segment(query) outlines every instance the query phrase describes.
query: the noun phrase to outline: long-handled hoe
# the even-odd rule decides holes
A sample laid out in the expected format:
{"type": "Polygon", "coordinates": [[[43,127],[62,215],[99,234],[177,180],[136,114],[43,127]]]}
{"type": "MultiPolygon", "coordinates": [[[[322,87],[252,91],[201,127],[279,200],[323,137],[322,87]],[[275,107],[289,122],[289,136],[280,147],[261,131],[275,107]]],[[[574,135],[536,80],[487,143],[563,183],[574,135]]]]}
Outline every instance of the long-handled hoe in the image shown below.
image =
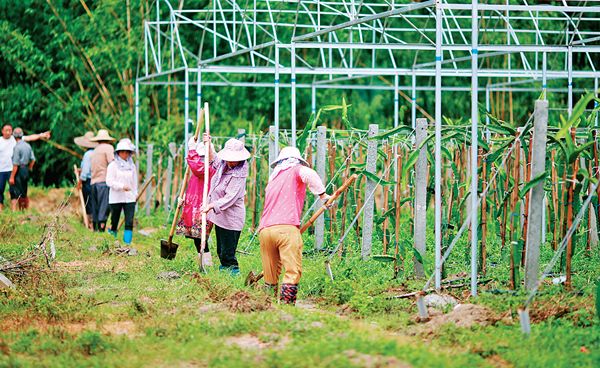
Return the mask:
{"type": "MultiPolygon", "coordinates": [[[[354,174],[348,178],[332,195],[311,217],[302,227],[300,230],[301,234],[311,227],[312,225],[322,213],[329,209],[341,194],[346,191],[351,184],[358,178],[358,175],[354,174]]],[[[262,271],[257,274],[252,271],[250,271],[245,280],[245,286],[252,286],[256,284],[264,276],[262,271]]]]}
{"type": "MultiPolygon", "coordinates": [[[[186,169],[178,198],[176,210],[174,214],[173,220],[170,228],[168,240],[161,239],[160,246],[161,244],[161,257],[167,259],[171,260],[175,258],[179,244],[172,242],[175,231],[176,226],[179,215],[184,202],[183,198],[186,190],[188,181],[190,176],[190,169],[188,165],[186,169]]],[[[200,115],[200,119],[196,127],[195,134],[194,136],[197,142],[199,136],[200,128],[204,120],[204,115],[202,112],[200,115]]]]}

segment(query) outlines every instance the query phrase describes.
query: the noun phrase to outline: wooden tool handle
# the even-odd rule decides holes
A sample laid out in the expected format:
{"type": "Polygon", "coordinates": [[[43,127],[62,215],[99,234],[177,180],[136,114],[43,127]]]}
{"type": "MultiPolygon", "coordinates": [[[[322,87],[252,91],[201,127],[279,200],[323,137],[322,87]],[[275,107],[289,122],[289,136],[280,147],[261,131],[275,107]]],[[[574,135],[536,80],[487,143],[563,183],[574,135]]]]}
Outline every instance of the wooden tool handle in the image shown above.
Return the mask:
{"type": "MultiPolygon", "coordinates": [[[[177,201],[177,205],[172,224],[169,233],[169,243],[172,240],[175,230],[180,211],[184,202],[179,199],[183,197],[187,188],[187,184],[190,176],[190,170],[189,165],[186,168],[182,184],[177,201]]],[[[204,121],[204,114],[201,109],[201,112],[198,123],[197,123],[195,132],[194,137],[197,142],[197,140],[200,132],[200,128],[204,121]]]]}
{"type": "Polygon", "coordinates": [[[341,187],[338,188],[333,194],[325,203],[324,205],[320,207],[302,227],[300,231],[303,233],[312,225],[321,214],[329,208],[329,207],[343,192],[347,190],[350,185],[356,180],[358,176],[357,174],[354,174],[346,180],[341,187]]]}
{"type": "Polygon", "coordinates": [[[76,185],[78,196],[80,200],[80,203],[82,211],[82,215],[85,227],[89,229],[89,220],[87,216],[85,202],[85,198],[84,200],[82,189],[77,188],[80,178],[78,168],[76,165],[73,165],[75,175],[76,179],[76,185]]]}
{"type": "MultiPolygon", "coordinates": [[[[205,151],[204,162],[203,194],[203,206],[207,204],[208,200],[208,192],[210,177],[210,168],[211,156],[210,158],[211,151],[210,146],[211,148],[210,138],[209,139],[205,148],[204,146],[205,151]]],[[[202,258],[206,245],[207,231],[207,213],[202,211],[201,218],[201,244],[200,255],[202,258]]],[[[204,119],[205,129],[204,133],[209,137],[210,137],[209,106],[208,102],[205,102],[203,111],[205,115],[204,119]]]]}

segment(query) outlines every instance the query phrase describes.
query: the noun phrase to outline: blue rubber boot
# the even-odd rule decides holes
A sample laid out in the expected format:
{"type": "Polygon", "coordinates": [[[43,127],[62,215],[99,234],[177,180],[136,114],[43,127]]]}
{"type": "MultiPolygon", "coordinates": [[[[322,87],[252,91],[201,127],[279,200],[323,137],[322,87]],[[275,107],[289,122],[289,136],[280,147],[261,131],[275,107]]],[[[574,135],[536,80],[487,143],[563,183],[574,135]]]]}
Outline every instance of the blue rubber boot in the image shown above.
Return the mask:
{"type": "Polygon", "coordinates": [[[117,232],[113,231],[109,229],[108,232],[110,234],[114,236],[115,237],[117,237],[117,232]]]}
{"type": "Polygon", "coordinates": [[[126,245],[130,245],[131,244],[133,235],[132,230],[126,230],[124,231],[123,240],[126,245]]]}

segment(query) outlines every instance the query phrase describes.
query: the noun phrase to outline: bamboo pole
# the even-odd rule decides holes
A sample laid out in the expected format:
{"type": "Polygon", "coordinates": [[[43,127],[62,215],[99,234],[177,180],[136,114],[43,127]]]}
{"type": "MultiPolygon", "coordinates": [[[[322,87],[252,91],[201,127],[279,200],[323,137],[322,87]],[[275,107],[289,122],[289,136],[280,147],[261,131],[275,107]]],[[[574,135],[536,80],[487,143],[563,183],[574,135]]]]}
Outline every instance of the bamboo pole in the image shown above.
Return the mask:
{"type": "MultiPolygon", "coordinates": [[[[487,235],[487,200],[485,196],[481,200],[481,233],[480,254],[481,260],[480,264],[482,275],[484,276],[486,275],[487,253],[486,245],[487,235]]],[[[485,157],[483,149],[480,149],[480,159],[482,170],[481,178],[482,182],[482,187],[485,188],[487,187],[487,157],[485,157]]]]}
{"type": "MultiPolygon", "coordinates": [[[[329,163],[329,174],[332,178],[336,170],[336,145],[334,140],[333,142],[333,133],[332,138],[328,143],[329,163]]],[[[330,239],[330,243],[333,244],[335,243],[337,230],[337,221],[336,217],[337,209],[334,204],[329,211],[330,215],[330,226],[329,231],[330,239]]]]}
{"type": "MultiPolygon", "coordinates": [[[[387,254],[387,250],[388,240],[387,235],[388,221],[387,216],[384,219],[382,227],[383,235],[382,241],[383,253],[385,255],[387,254]]],[[[384,161],[384,168],[390,166],[390,160],[393,159],[391,145],[385,142],[384,150],[386,157],[384,161]]],[[[389,193],[388,189],[383,191],[383,197],[382,212],[385,216],[388,210],[388,205],[389,193]]],[[[384,181],[389,181],[390,174],[391,170],[385,171],[384,181]]]]}
{"type": "Polygon", "coordinates": [[[560,226],[560,218],[559,214],[560,214],[558,203],[559,203],[558,196],[558,175],[556,166],[555,162],[556,158],[556,151],[554,148],[551,152],[551,169],[552,191],[552,199],[554,219],[553,238],[552,245],[554,250],[556,250],[558,245],[558,237],[560,226]]]}
{"type": "MultiPolygon", "coordinates": [[[[571,227],[573,223],[573,210],[574,194],[575,186],[577,182],[577,174],[579,167],[579,161],[580,160],[576,159],[572,171],[571,182],[568,189],[567,208],[567,230],[571,227]]],[[[573,245],[573,237],[570,237],[567,243],[566,256],[566,277],[565,286],[570,289],[572,285],[572,267],[573,245]]],[[[571,136],[576,146],[575,129],[571,128],[571,136]]]]}
{"type": "Polygon", "coordinates": [[[513,290],[516,288],[516,271],[517,273],[516,267],[518,266],[515,261],[515,245],[517,237],[516,230],[517,228],[516,223],[520,221],[519,216],[516,212],[517,204],[519,200],[520,166],[520,159],[521,145],[519,136],[517,136],[515,143],[515,147],[513,167],[513,177],[514,183],[511,195],[511,209],[510,232],[510,289],[513,290]]]}
{"type": "Polygon", "coordinates": [[[401,202],[402,176],[402,154],[401,147],[398,146],[397,150],[397,154],[396,171],[398,174],[396,186],[395,209],[395,243],[394,272],[396,277],[401,269],[404,270],[404,260],[402,256],[399,252],[399,242],[401,210],[401,202]]]}
{"type": "MultiPolygon", "coordinates": [[[[523,230],[521,236],[522,239],[525,240],[529,224],[529,211],[530,195],[528,191],[525,196],[524,221],[523,230]]],[[[525,164],[525,181],[528,182],[531,180],[531,164],[532,160],[533,144],[532,140],[530,140],[528,155],[527,160],[525,164]]],[[[525,258],[527,243],[526,241],[523,241],[523,246],[521,252],[521,266],[524,267],[525,265],[525,258]]]]}

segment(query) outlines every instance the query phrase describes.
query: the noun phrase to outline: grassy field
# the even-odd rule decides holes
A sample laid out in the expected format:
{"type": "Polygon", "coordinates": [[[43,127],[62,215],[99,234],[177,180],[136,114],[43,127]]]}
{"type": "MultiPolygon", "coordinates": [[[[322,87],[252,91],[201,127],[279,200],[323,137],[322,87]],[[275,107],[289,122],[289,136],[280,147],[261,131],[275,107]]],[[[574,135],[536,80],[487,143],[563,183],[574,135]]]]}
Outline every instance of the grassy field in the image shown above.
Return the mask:
{"type": "MultiPolygon", "coordinates": [[[[520,331],[516,309],[525,299],[525,294],[508,292],[504,283],[507,271],[499,255],[498,264],[490,273],[495,280],[483,286],[479,298],[469,298],[466,290],[458,288],[450,291],[468,309],[433,311],[430,322],[417,322],[414,299],[389,299],[389,297],[422,288],[423,281],[406,276],[393,281],[390,264],[360,261],[355,257],[358,241],[351,239],[347,243],[356,250],[342,261],[333,262],[335,283],[326,277],[321,255],[306,255],[298,307],[281,305],[261,291],[243,287],[244,277],[234,278],[213,268],[206,274],[198,274],[191,241],[176,237],[181,247],[174,262],[159,258],[159,239],[167,237],[163,216],[139,217],[134,236],[135,256],[117,255],[114,250],[120,246],[109,234],[94,234],[85,230],[71,210],[59,215],[49,212],[65,197],[64,190],[42,195],[39,190],[34,192],[34,210],[26,214],[0,213],[0,256],[9,259],[18,258],[38,244],[49,229],[44,225],[57,224],[56,259],[49,268],[42,259],[23,277],[15,278],[16,289],[0,291],[0,367],[57,366],[140,367],[144,366],[185,367],[348,367],[463,367],[470,366],[573,367],[600,366],[600,329],[594,306],[595,281],[600,275],[600,258],[597,253],[589,257],[578,256],[575,260],[574,290],[566,292],[561,286],[545,285],[532,307],[532,334],[526,338],[520,331]],[[181,277],[169,280],[164,272],[175,271],[181,277]]],[[[257,243],[248,247],[250,255],[238,255],[243,276],[250,270],[261,270],[257,243]]],[[[458,255],[450,267],[465,268],[463,257],[458,255]]],[[[245,248],[251,235],[244,231],[239,247],[245,248]]],[[[311,236],[306,235],[308,249],[311,236]]]]}

